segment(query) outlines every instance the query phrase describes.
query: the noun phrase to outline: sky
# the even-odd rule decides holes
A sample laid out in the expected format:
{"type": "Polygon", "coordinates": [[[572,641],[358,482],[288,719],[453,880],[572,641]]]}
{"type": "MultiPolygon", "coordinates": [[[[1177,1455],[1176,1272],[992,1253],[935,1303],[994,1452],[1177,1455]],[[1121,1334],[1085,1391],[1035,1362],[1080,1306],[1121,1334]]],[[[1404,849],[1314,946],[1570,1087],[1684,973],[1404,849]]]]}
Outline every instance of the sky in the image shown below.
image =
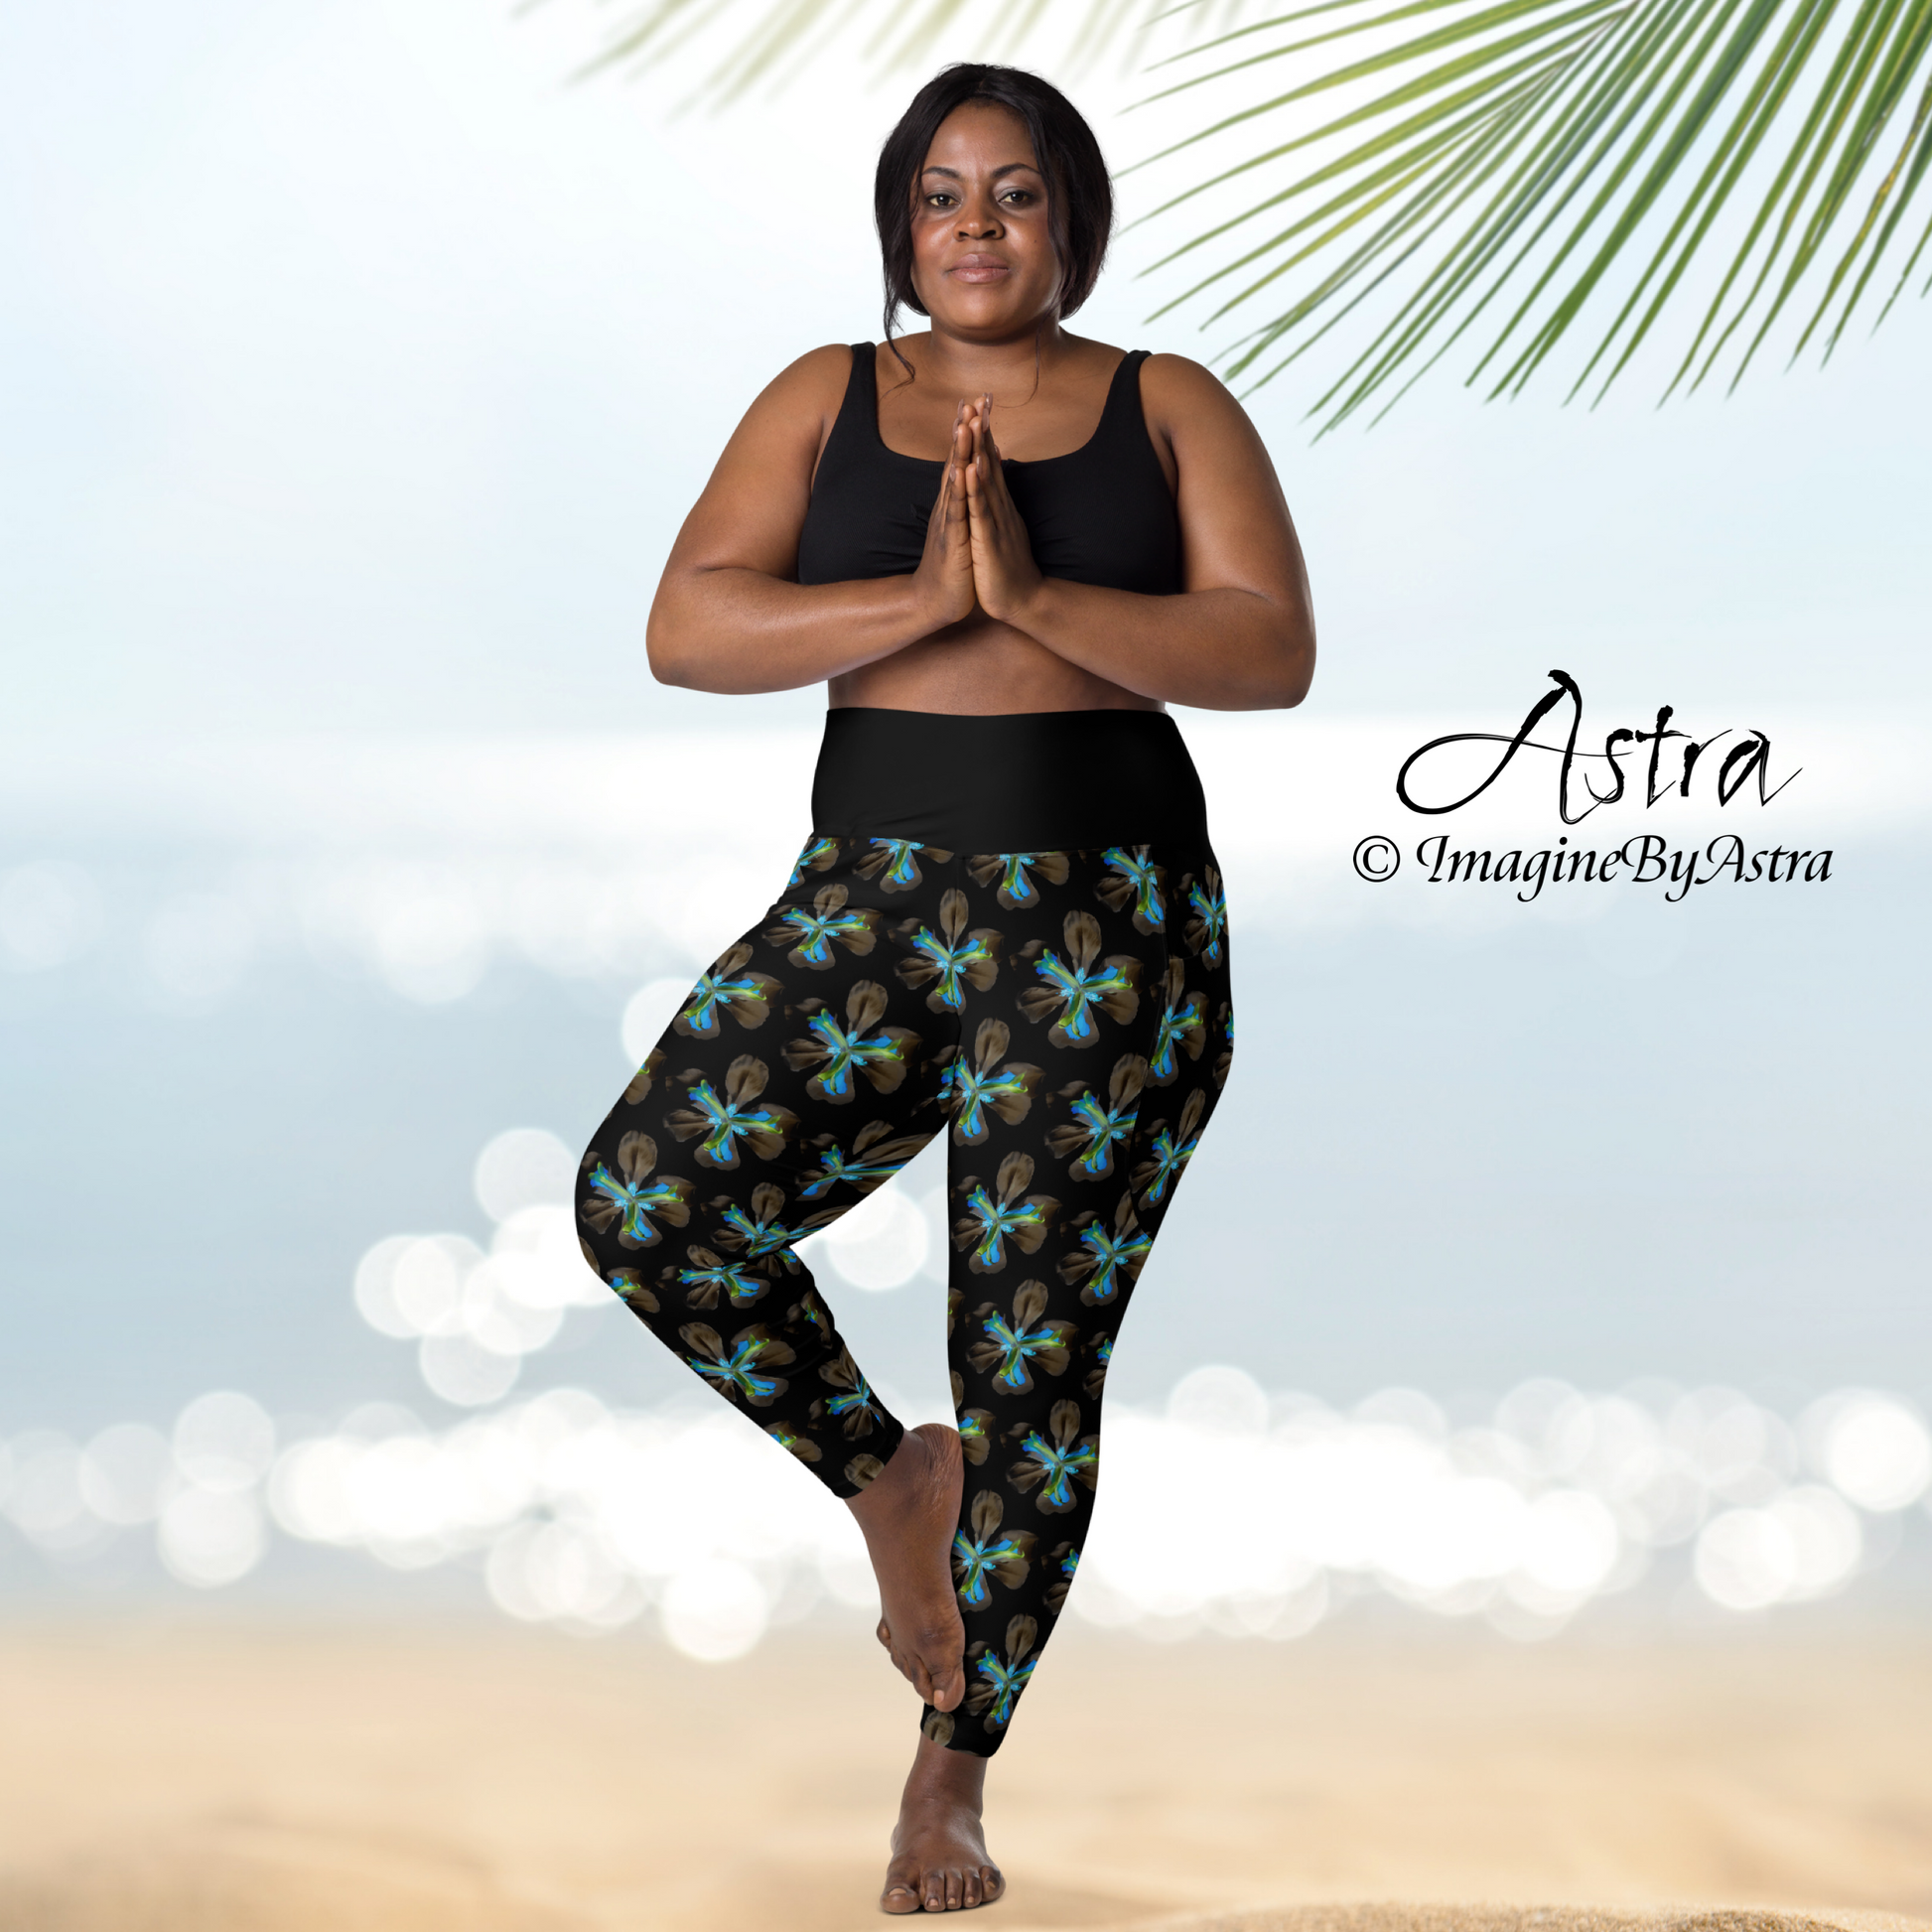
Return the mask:
{"type": "MultiPolygon", "coordinates": [[[[600,31],[589,9],[174,1],[14,11],[0,25],[0,1016],[8,1045],[0,1203],[15,1343],[0,1362],[7,1421],[84,1431],[230,1386],[309,1413],[420,1391],[407,1353],[357,1320],[347,1288],[358,1254],[395,1231],[480,1228],[470,1171],[492,1135],[537,1126],[580,1146],[623,1079],[618,1020],[637,987],[690,974],[764,906],[800,841],[818,692],[724,700],[651,683],[642,621],[674,529],[738,415],[793,354],[879,333],[871,162],[905,89],[821,67],[784,94],[716,116],[678,111],[682,77],[572,81],[600,31]],[[757,768],[759,802],[721,806],[721,773],[757,768]]],[[[1184,717],[1233,886],[1243,1065],[1121,1356],[1129,1392],[1238,1353],[1265,1383],[1348,1400],[1389,1383],[1495,1394],[1526,1374],[1729,1381],[1793,1401],[1841,1381],[1932,1392],[1923,1287],[1926,1035],[1916,967],[1927,940],[1928,315],[1911,301],[1822,373],[1808,365],[1659,409],[1640,375],[1591,413],[1543,384],[1505,407],[1437,380],[1377,427],[1311,440],[1308,389],[1284,380],[1250,397],[1308,549],[1322,643],[1314,694],[1293,715],[1184,717]],[[1700,733],[1765,731],[1795,781],[1769,805],[1622,804],[1616,834],[1746,835],[1836,854],[1830,881],[1770,890],[1550,892],[1534,903],[1426,885],[1391,779],[1405,753],[1443,732],[1513,730],[1559,665],[1583,687],[1588,737],[1674,707],[1700,733]],[[1348,855],[1375,833],[1396,836],[1408,870],[1384,887],[1355,877],[1348,855]]],[[[1220,339],[1159,305],[1156,228],[1127,230],[1080,330],[1123,345],[1204,355],[1220,339]]],[[[554,1370],[637,1401],[663,1394],[670,1368],[587,1317],[554,1370]]],[[[931,1379],[937,1316],[910,1291],[866,1299],[855,1319],[893,1377],[931,1379]]],[[[1454,826],[1528,848],[1559,837],[1547,759],[1454,826]]],[[[1079,88],[1117,164],[1160,144],[1133,76],[1095,72],[1079,88]]],[[[1126,216],[1151,206],[1153,172],[1122,176],[1126,216]]]]}

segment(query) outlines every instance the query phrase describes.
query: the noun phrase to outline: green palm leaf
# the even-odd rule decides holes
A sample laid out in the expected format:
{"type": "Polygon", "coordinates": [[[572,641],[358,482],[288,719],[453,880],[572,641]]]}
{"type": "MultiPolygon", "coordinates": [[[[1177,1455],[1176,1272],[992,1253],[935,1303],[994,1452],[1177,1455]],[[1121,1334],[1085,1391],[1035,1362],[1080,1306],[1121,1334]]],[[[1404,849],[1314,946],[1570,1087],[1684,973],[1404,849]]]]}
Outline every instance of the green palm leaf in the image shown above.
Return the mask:
{"type": "MultiPolygon", "coordinates": [[[[1284,124],[1299,131],[1209,175],[1154,210],[1170,222],[1210,189],[1225,197],[1246,178],[1289,177],[1171,249],[1158,267],[1258,229],[1266,215],[1294,213],[1195,278],[1167,307],[1212,295],[1210,322],[1243,311],[1298,272],[1308,284],[1235,343],[1223,358],[1227,373],[1266,382],[1373,297],[1383,302],[1312,408],[1329,428],[1362,410],[1384,411],[1425,369],[1463,345],[1467,379],[1491,397],[1519,393],[1590,311],[1599,320],[1568,393],[1602,395],[1667,317],[1684,319],[1670,389],[1698,386],[1726,364],[1733,387],[1787,312],[1795,317],[1793,356],[1818,338],[1828,357],[1904,230],[1904,216],[1932,162],[1932,0],[1420,0],[1398,7],[1344,0],[1263,21],[1177,58],[1208,67],[1160,94],[1248,86],[1268,65],[1321,60],[1312,76],[1233,107],[1150,160],[1162,166],[1213,139],[1284,124]],[[1367,101],[1309,126],[1296,122],[1324,91],[1352,84],[1373,89],[1367,101]],[[1338,66],[1334,54],[1353,36],[1375,36],[1375,51],[1338,66]],[[1693,266],[1710,265],[1716,286],[1693,298],[1693,266]]],[[[1883,318],[1923,254],[1929,230],[1920,228],[1872,325],[1883,318]]]]}
{"type": "Polygon", "coordinates": [[[1179,8],[1165,0],[1055,0],[1050,10],[1046,0],[646,0],[619,22],[591,69],[660,68],[708,36],[720,42],[692,98],[719,107],[760,88],[776,90],[797,76],[808,63],[856,43],[876,75],[926,62],[939,38],[954,26],[972,25],[979,58],[998,60],[1017,55],[1050,26],[1057,54],[1074,70],[1113,50],[1133,55],[1157,22],[1179,15],[1182,35],[1209,32],[1242,14],[1241,0],[1184,0],[1179,8]]]}

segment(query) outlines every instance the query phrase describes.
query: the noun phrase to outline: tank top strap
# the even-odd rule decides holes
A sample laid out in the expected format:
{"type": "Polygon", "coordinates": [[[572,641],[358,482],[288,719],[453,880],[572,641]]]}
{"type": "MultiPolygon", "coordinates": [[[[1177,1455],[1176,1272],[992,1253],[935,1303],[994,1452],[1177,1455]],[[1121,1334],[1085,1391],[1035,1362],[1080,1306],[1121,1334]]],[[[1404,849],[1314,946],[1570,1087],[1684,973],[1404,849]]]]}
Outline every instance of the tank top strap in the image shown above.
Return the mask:
{"type": "Polygon", "coordinates": [[[852,367],[839,418],[841,423],[850,418],[854,429],[876,432],[878,408],[876,377],[876,346],[872,342],[851,344],[852,367]]]}
{"type": "Polygon", "coordinates": [[[876,456],[879,447],[877,431],[876,355],[873,344],[851,344],[852,366],[844,396],[814,471],[812,488],[815,497],[821,483],[833,477],[860,476],[877,467],[876,456]]]}
{"type": "Polygon", "coordinates": [[[1135,348],[1124,355],[1113,376],[1094,440],[1096,444],[1118,444],[1122,438],[1146,440],[1146,425],[1138,374],[1152,351],[1135,348]]]}

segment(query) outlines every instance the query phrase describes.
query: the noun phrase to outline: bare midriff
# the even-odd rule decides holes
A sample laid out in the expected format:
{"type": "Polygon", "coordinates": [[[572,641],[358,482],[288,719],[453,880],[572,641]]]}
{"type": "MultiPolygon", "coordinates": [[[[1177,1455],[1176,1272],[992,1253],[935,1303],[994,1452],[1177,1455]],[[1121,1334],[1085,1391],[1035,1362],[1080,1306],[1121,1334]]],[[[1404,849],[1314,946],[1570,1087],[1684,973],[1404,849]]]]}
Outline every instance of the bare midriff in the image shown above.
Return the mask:
{"type": "Polygon", "coordinates": [[[1076,667],[1013,626],[978,615],[902,648],[890,657],[843,674],[827,682],[830,707],[852,706],[970,715],[1092,709],[1164,710],[1164,705],[1076,667]]]}

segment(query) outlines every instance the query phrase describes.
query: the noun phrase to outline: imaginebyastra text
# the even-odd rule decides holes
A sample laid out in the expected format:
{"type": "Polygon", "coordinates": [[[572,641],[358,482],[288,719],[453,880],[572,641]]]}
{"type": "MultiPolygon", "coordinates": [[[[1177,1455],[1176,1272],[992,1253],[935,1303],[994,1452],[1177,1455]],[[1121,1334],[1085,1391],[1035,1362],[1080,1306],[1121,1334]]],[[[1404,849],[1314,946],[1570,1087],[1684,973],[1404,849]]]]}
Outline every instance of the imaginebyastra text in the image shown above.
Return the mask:
{"type": "MultiPolygon", "coordinates": [[[[1479,732],[1451,734],[1430,741],[1408,757],[1395,779],[1397,796],[1407,808],[1422,815],[1450,813],[1471,802],[1497,780],[1519,752],[1527,749],[1559,755],[1558,805],[1563,823],[1575,825],[1599,807],[1616,803],[1626,795],[1626,775],[1620,759],[1648,744],[1645,808],[1654,806],[1674,789],[1680,798],[1690,798],[1694,773],[1704,753],[1731,734],[1728,728],[1701,741],[1668,726],[1675,707],[1661,706],[1652,731],[1615,728],[1605,736],[1601,753],[1578,751],[1584,705],[1579,684],[1562,669],[1548,672],[1557,687],[1538,700],[1512,736],[1479,732]],[[1410,789],[1411,776],[1424,759],[1446,747],[1480,741],[1502,745],[1505,749],[1486,776],[1464,795],[1441,805],[1419,802],[1410,789]],[[1573,708],[1566,741],[1561,746],[1534,741],[1530,734],[1567,698],[1573,708]],[[1580,760],[1598,760],[1606,764],[1610,787],[1599,791],[1577,766],[1580,760]],[[1682,741],[1681,761],[1674,770],[1664,772],[1664,746],[1671,740],[1682,741]],[[1575,796],[1579,786],[1589,802],[1579,804],[1575,796]]],[[[1727,806],[1754,777],[1757,803],[1766,805],[1799,773],[1795,770],[1774,784],[1769,782],[1770,740],[1762,730],[1751,731],[1727,750],[1718,767],[1715,787],[1719,804],[1727,806]]]]}
{"type": "Polygon", "coordinates": [[[1674,848],[1656,834],[1631,835],[1621,846],[1601,851],[1569,850],[1567,837],[1554,849],[1503,852],[1450,850],[1447,833],[1423,839],[1416,849],[1416,864],[1428,868],[1427,883],[1520,884],[1516,897],[1526,903],[1538,898],[1546,884],[1612,883],[1627,870],[1629,884],[1668,883],[1665,899],[1679,903],[1692,889],[1726,880],[1731,884],[1830,882],[1834,851],[1777,847],[1749,852],[1735,834],[1718,835],[1703,848],[1674,848]]]}

